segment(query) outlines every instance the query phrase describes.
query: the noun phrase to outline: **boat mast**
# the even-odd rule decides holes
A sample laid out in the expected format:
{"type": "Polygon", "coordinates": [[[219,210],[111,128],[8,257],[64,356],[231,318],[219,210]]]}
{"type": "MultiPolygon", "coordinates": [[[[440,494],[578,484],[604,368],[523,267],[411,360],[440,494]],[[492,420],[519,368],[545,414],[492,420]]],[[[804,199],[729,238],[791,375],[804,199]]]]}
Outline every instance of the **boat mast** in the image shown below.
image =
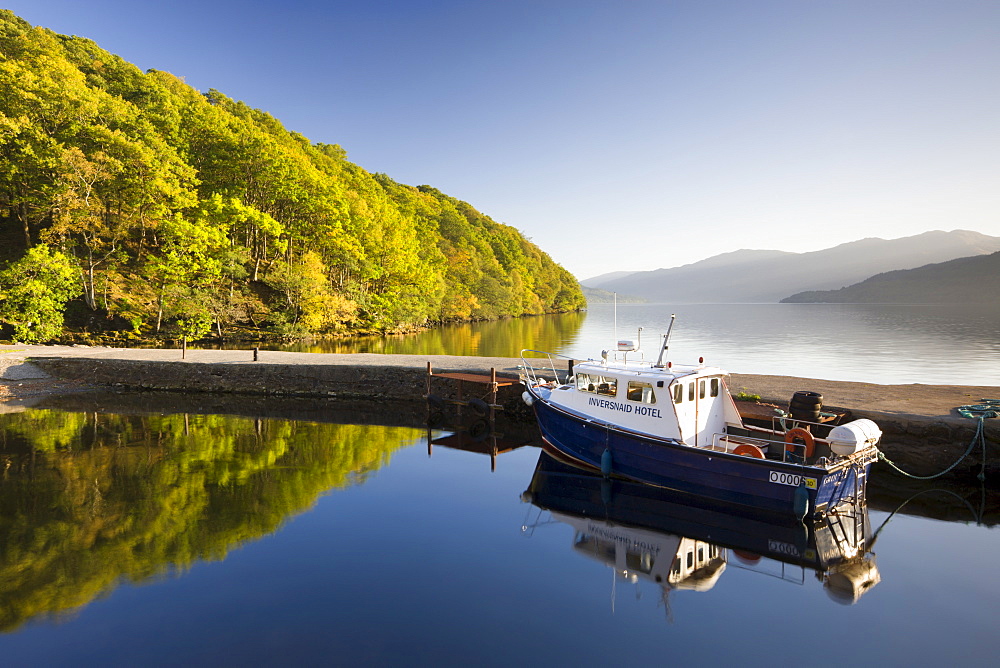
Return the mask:
{"type": "Polygon", "coordinates": [[[655,367],[662,368],[663,364],[662,364],[664,356],[669,346],[669,340],[676,316],[676,314],[671,314],[671,319],[668,331],[664,337],[663,343],[656,363],[655,367]]]}
{"type": "Polygon", "coordinates": [[[613,302],[614,306],[613,311],[613,318],[614,342],[617,347],[617,293],[615,292],[613,293],[614,297],[613,302]]]}

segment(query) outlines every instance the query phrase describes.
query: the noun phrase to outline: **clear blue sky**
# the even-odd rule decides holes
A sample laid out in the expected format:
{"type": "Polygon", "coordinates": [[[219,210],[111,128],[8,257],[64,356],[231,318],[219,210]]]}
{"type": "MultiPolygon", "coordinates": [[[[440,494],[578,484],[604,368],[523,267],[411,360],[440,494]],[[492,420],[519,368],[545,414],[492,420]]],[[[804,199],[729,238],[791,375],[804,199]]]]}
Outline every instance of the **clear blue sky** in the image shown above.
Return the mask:
{"type": "Polygon", "coordinates": [[[896,238],[935,229],[969,229],[1000,236],[1000,2],[956,0],[610,1],[569,0],[491,1],[291,0],[268,2],[213,0],[149,3],[139,0],[9,0],[2,5],[29,21],[61,33],[85,36],[140,67],[168,70],[203,92],[211,87],[269,113],[313,141],[342,144],[352,162],[410,185],[430,184],[521,230],[581,279],[608,271],[669,268],[742,247],[808,251],[870,236],[896,238]]]}

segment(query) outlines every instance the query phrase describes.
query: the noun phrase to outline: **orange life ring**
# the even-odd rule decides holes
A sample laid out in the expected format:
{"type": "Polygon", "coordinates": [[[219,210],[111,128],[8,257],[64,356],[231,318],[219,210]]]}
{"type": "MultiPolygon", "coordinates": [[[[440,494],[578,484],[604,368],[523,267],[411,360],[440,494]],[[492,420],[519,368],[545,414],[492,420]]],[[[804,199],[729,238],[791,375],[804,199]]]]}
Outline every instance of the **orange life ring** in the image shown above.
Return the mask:
{"type": "Polygon", "coordinates": [[[747,564],[752,565],[757,563],[761,560],[761,556],[755,553],[743,550],[732,549],[733,553],[742,561],[747,564]]]}
{"type": "Polygon", "coordinates": [[[786,451],[793,452],[796,446],[795,441],[797,438],[803,441],[805,448],[805,457],[808,458],[812,456],[815,448],[815,440],[812,434],[804,428],[793,428],[785,433],[786,451]]]}
{"type": "Polygon", "coordinates": [[[751,444],[741,444],[733,450],[734,454],[748,456],[760,459],[765,459],[765,456],[761,448],[751,444]]]}

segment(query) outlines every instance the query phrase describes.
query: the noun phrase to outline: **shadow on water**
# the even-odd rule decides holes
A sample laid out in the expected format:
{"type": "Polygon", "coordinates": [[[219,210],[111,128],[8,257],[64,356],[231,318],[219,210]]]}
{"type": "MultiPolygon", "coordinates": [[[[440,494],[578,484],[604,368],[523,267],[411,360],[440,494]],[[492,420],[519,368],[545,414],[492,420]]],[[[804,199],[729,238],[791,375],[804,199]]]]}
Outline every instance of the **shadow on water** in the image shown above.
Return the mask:
{"type": "Polygon", "coordinates": [[[992,527],[1000,525],[1000,496],[997,492],[997,486],[1000,482],[1000,471],[994,471],[983,481],[978,480],[971,469],[935,480],[918,480],[901,475],[883,466],[875,466],[872,470],[867,497],[870,508],[894,514],[898,513],[940,521],[966,523],[992,527]]]}
{"type": "Polygon", "coordinates": [[[422,402],[415,402],[360,399],[356,400],[225,394],[169,392],[97,392],[49,396],[36,405],[37,408],[82,412],[116,413],[138,415],[180,413],[203,415],[225,415],[258,419],[299,420],[337,424],[396,426],[418,428],[423,426],[426,420],[426,410],[422,402]]]}

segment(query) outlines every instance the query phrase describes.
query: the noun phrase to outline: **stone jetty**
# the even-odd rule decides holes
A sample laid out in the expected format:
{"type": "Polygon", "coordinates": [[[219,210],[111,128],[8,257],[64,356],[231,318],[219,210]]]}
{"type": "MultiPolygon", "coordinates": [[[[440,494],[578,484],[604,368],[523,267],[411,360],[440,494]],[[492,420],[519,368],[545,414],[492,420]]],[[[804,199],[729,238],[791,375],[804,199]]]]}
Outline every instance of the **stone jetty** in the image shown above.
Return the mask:
{"type": "MultiPolygon", "coordinates": [[[[344,402],[381,401],[393,404],[422,402],[426,391],[428,362],[436,372],[488,374],[493,368],[500,378],[517,377],[521,359],[435,355],[328,354],[244,350],[140,349],[77,346],[1,345],[0,350],[0,398],[11,404],[30,402],[30,397],[65,392],[85,386],[101,386],[127,390],[256,396],[256,401],[265,398],[322,398],[336,400],[331,406],[344,406],[344,402]]],[[[822,393],[825,407],[848,412],[852,418],[869,418],[879,424],[885,434],[881,448],[890,458],[918,474],[931,473],[953,462],[969,443],[977,426],[976,421],[959,416],[954,407],[987,398],[1000,398],[1000,386],[886,385],[779,376],[732,374],[729,383],[732,391],[759,395],[763,403],[785,408],[794,391],[807,390],[822,393]]],[[[502,389],[499,400],[509,418],[531,419],[520,399],[521,388],[516,385],[502,389]]],[[[985,421],[987,442],[995,462],[1000,460],[1000,418],[985,421]]],[[[445,398],[455,396],[455,384],[436,378],[431,391],[445,398]]],[[[564,366],[553,370],[562,376],[566,371],[564,366]]]]}

